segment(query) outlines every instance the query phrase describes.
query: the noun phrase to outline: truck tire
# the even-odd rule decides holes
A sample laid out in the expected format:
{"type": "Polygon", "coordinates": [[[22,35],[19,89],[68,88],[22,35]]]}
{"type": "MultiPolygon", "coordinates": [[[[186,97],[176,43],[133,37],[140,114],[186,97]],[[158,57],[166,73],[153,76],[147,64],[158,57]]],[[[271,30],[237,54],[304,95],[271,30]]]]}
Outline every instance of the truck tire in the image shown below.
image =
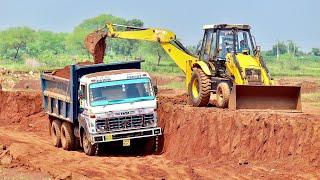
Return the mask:
{"type": "Polygon", "coordinates": [[[94,156],[96,154],[97,148],[97,144],[93,144],[93,146],[89,140],[89,138],[85,131],[84,130],[82,137],[82,139],[83,149],[86,155],[90,156],[94,156]]]}
{"type": "Polygon", "coordinates": [[[61,121],[57,119],[56,119],[52,121],[51,126],[50,133],[53,145],[56,147],[60,147],[61,145],[61,130],[60,132],[61,125],[61,121]]]}
{"type": "Polygon", "coordinates": [[[227,108],[228,106],[229,99],[230,95],[230,89],[228,84],[224,82],[220,83],[219,83],[217,87],[216,95],[217,99],[217,103],[216,106],[220,108],[227,108]]]}
{"type": "Polygon", "coordinates": [[[156,146],[158,146],[157,142],[158,144],[157,139],[159,138],[155,137],[149,137],[142,139],[144,140],[143,147],[144,145],[143,149],[145,154],[152,154],[156,152],[158,147],[156,146]]]}
{"type": "Polygon", "coordinates": [[[71,123],[67,122],[63,122],[61,126],[61,140],[62,148],[69,151],[74,149],[75,145],[75,137],[73,131],[73,125],[71,123]]]}
{"type": "Polygon", "coordinates": [[[195,68],[193,69],[193,73],[189,84],[188,91],[190,101],[193,106],[198,107],[207,106],[209,103],[210,97],[211,83],[210,79],[201,69],[195,68]]]}

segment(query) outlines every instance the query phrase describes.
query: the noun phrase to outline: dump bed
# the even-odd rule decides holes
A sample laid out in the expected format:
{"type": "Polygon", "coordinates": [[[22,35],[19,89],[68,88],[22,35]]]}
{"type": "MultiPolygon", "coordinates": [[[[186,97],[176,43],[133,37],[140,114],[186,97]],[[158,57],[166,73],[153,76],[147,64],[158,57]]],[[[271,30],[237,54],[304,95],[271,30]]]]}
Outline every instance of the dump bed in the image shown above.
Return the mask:
{"type": "Polygon", "coordinates": [[[79,81],[82,76],[85,75],[98,72],[115,70],[124,69],[141,69],[141,61],[130,61],[126,62],[107,64],[79,65],[71,65],[69,69],[70,73],[68,78],[55,75],[54,71],[46,71],[41,74],[41,84],[43,100],[43,107],[46,113],[52,116],[74,123],[78,121],[77,117],[79,110],[78,92],[79,86],[79,81]]]}

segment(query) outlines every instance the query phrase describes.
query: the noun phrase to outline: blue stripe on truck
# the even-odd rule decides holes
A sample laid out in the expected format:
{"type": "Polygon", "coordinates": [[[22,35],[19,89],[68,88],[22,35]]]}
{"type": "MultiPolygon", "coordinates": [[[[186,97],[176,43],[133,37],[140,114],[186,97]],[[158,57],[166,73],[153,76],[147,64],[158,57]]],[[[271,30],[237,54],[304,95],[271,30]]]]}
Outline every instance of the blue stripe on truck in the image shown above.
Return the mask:
{"type": "Polygon", "coordinates": [[[120,80],[116,81],[104,82],[95,83],[90,85],[90,88],[97,88],[109,86],[121,85],[126,84],[131,84],[144,83],[148,83],[151,81],[147,78],[143,78],[141,79],[134,79],[120,80]]]}

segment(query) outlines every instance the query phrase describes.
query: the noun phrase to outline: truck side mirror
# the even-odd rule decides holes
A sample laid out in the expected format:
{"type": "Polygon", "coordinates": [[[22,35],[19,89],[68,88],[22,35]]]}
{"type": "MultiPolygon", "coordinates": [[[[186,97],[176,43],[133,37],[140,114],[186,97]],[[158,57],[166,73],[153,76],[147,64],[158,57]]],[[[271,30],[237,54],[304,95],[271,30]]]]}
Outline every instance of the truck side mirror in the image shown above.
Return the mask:
{"type": "Polygon", "coordinates": [[[82,90],[79,90],[78,93],[79,99],[84,99],[84,94],[82,90]]]}
{"type": "Polygon", "coordinates": [[[153,90],[156,96],[158,93],[158,87],[155,85],[153,85],[153,90]]]}

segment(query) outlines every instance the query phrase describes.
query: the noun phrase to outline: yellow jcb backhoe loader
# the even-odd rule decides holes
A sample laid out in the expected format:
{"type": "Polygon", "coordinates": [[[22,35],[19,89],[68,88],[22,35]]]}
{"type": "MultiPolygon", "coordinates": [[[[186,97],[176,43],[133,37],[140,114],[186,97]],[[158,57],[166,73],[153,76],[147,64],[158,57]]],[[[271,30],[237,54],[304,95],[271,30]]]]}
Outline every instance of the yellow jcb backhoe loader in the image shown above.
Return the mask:
{"type": "Polygon", "coordinates": [[[158,42],[185,74],[186,78],[185,82],[190,100],[193,106],[207,106],[210,100],[210,96],[215,97],[215,104],[217,107],[235,109],[264,109],[294,111],[301,111],[301,102],[300,91],[301,87],[293,86],[275,86],[267,68],[262,58],[260,51],[260,47],[256,45],[254,38],[251,34],[249,25],[232,25],[228,24],[210,25],[204,26],[204,36],[202,42],[195,55],[188,51],[177,39],[175,33],[164,29],[135,27],[112,24],[108,24],[103,28],[98,30],[90,34],[86,37],[85,44],[90,53],[94,56],[95,62],[102,63],[106,46],[105,41],[106,38],[118,38],[125,39],[142,40],[158,42]],[[118,31],[115,28],[123,29],[118,31]]]}

